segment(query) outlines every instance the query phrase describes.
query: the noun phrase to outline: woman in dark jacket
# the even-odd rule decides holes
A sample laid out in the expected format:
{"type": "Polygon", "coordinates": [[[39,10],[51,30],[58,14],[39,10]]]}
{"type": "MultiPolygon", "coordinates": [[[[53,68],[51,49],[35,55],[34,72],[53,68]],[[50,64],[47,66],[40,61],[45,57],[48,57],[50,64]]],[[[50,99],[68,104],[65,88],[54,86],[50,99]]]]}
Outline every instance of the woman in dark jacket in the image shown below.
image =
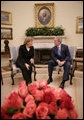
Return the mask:
{"type": "Polygon", "coordinates": [[[18,57],[16,61],[16,66],[20,68],[22,72],[24,80],[26,80],[26,84],[29,85],[27,84],[33,82],[31,80],[32,66],[30,65],[34,64],[34,47],[32,46],[33,44],[33,38],[31,37],[27,37],[25,40],[24,44],[20,46],[19,51],[18,57]]]}

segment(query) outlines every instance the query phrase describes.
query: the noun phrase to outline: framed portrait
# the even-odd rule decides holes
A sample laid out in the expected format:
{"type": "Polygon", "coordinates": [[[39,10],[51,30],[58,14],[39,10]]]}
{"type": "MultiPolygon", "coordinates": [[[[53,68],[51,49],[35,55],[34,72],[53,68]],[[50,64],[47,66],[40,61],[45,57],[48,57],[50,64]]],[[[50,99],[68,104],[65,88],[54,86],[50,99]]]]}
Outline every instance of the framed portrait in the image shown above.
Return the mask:
{"type": "Polygon", "coordinates": [[[54,3],[44,3],[42,4],[35,4],[35,27],[39,28],[42,27],[54,27],[54,3]]]}
{"type": "Polygon", "coordinates": [[[76,20],[76,33],[83,33],[83,17],[77,17],[76,20]]]}
{"type": "Polygon", "coordinates": [[[13,39],[12,32],[12,28],[8,28],[2,27],[1,30],[1,39],[8,39],[12,40],[13,39]]]}
{"type": "Polygon", "coordinates": [[[11,12],[1,11],[1,24],[8,25],[12,25],[12,16],[11,12]]]}

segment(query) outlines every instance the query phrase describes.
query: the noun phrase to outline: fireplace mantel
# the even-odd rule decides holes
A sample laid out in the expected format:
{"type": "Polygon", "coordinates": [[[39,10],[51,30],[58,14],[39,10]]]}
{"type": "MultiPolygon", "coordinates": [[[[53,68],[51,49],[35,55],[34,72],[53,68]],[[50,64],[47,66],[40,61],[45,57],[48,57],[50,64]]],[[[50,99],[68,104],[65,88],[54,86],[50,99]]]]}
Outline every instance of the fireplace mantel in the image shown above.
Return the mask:
{"type": "MultiPolygon", "coordinates": [[[[34,47],[35,48],[52,48],[54,45],[54,37],[57,37],[55,36],[35,36],[33,37],[34,39],[34,45],[33,43],[34,47]]],[[[67,38],[64,36],[58,36],[60,37],[64,40],[63,41],[67,38]]]]}
{"type": "Polygon", "coordinates": [[[52,39],[56,36],[34,36],[34,39],[52,39]]]}
{"type": "MultiPolygon", "coordinates": [[[[33,36],[34,40],[43,39],[55,39],[53,38],[57,36],[34,36],[34,38],[33,36]]],[[[64,36],[58,36],[64,39],[66,39],[66,37],[64,36]]]]}

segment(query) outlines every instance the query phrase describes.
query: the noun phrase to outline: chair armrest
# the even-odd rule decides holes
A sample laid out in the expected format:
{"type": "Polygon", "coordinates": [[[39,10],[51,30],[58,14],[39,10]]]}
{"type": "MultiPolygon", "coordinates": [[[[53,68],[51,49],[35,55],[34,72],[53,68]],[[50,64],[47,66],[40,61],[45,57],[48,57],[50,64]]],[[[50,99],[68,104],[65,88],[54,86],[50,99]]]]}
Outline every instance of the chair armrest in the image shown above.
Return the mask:
{"type": "Polygon", "coordinates": [[[73,59],[72,60],[72,61],[71,67],[74,71],[76,67],[75,64],[75,58],[73,59]]]}
{"type": "Polygon", "coordinates": [[[76,57],[74,60],[76,62],[83,62],[83,58],[76,57]]]}
{"type": "Polygon", "coordinates": [[[34,68],[34,72],[36,72],[36,68],[35,64],[31,63],[30,66],[34,68]]]}
{"type": "Polygon", "coordinates": [[[9,62],[13,61],[13,58],[9,58],[9,62]]]}
{"type": "Polygon", "coordinates": [[[35,68],[35,64],[32,63],[29,65],[35,68]]]}
{"type": "Polygon", "coordinates": [[[13,58],[9,58],[9,61],[10,65],[12,71],[13,69],[13,58]]]}

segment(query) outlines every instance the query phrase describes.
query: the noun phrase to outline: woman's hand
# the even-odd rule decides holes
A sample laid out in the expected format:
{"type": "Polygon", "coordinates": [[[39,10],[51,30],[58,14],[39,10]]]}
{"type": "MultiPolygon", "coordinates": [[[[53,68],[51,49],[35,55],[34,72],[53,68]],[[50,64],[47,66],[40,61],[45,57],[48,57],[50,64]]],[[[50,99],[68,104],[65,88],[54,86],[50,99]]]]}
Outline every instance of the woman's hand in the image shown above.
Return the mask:
{"type": "Polygon", "coordinates": [[[34,63],[34,59],[32,58],[31,57],[30,61],[33,65],[34,63]]]}
{"type": "Polygon", "coordinates": [[[25,63],[26,68],[29,70],[29,64],[25,63]]]}

